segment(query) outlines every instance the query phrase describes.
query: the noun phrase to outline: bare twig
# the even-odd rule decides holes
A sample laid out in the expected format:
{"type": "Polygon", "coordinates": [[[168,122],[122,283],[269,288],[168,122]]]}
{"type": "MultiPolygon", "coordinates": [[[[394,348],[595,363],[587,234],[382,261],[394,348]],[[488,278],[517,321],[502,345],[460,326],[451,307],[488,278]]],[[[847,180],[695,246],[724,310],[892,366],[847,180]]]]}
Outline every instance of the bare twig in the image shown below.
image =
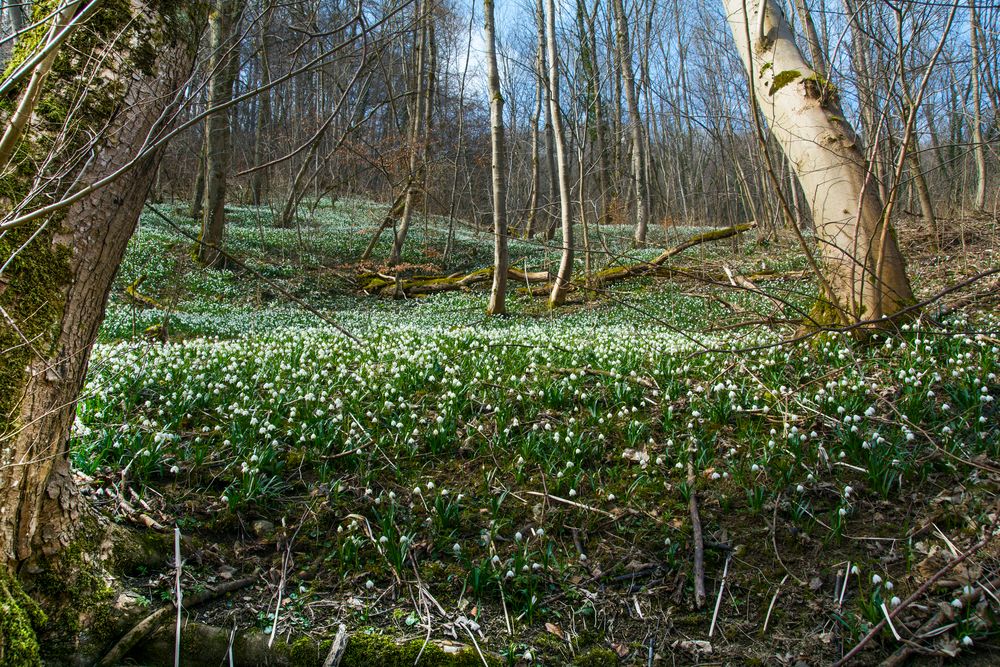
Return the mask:
{"type": "Polygon", "coordinates": [[[881,621],[872,628],[859,643],[840,659],[831,666],[840,667],[844,666],[865,647],[883,628],[888,620],[894,618],[921,596],[936,582],[962,562],[979,551],[993,540],[996,524],[994,523],[987,531],[986,536],[957,558],[950,561],[928,579],[912,594],[897,606],[881,621]]]}

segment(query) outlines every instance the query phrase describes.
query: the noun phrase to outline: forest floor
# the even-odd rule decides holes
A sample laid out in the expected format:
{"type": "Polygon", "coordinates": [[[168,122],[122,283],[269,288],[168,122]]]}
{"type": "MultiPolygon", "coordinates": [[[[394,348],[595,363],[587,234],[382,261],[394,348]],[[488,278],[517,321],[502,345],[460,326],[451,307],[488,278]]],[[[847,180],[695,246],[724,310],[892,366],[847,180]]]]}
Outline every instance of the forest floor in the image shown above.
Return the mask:
{"type": "MultiPolygon", "coordinates": [[[[469,647],[456,662],[519,665],[830,664],[845,654],[899,605],[904,608],[859,652],[856,664],[874,664],[908,648],[942,660],[959,654],[971,665],[1000,661],[997,620],[1000,538],[988,542],[1000,514],[1000,422],[997,411],[1000,323],[995,275],[928,308],[920,320],[864,343],[831,333],[785,345],[814,297],[813,282],[795,277],[760,284],[770,296],[728,284],[645,277],[571,295],[569,306],[551,313],[541,299],[514,292],[508,317],[487,319],[482,288],[399,301],[365,294],[354,284],[360,254],[385,210],[367,202],[344,200],[317,208],[316,221],[297,230],[274,229],[269,211],[232,208],[226,247],[246,268],[200,271],[190,259],[195,225],[170,205],[144,215],[117,281],[74,426],[73,457],[85,493],[105,515],[167,545],[177,525],[183,536],[183,588],[188,596],[247,577],[246,585],[226,599],[188,610],[188,620],[225,628],[250,628],[279,641],[307,637],[304,662],[320,663],[341,622],[351,635],[345,665],[382,663],[365,651],[372,636],[412,642],[393,659],[408,665],[424,645],[469,647]],[[705,600],[695,598],[694,543],[704,541],[705,600]],[[971,548],[978,550],[956,566],[951,559],[971,548]],[[930,581],[912,605],[902,602],[930,581]],[[692,504],[702,529],[693,529],[692,504]]],[[[994,220],[952,225],[937,251],[927,230],[905,223],[899,233],[920,298],[1000,264],[1000,233],[994,220]]],[[[741,274],[800,272],[807,264],[793,241],[757,230],[679,254],[676,265],[741,274]]],[[[447,220],[417,220],[403,259],[423,272],[446,274],[490,265],[492,236],[459,228],[452,256],[443,258],[447,220]]],[[[631,250],[628,228],[604,228],[591,268],[651,257],[703,229],[656,229],[649,249],[631,250]]],[[[175,574],[170,546],[159,563],[127,572],[127,584],[155,607],[172,598],[175,574]]],[[[558,249],[536,242],[512,241],[512,264],[531,271],[556,268],[558,249]]],[[[443,662],[442,652],[425,648],[423,663],[443,662]]],[[[157,662],[139,648],[129,663],[157,662]]],[[[388,233],[374,255],[387,256],[388,233]]]]}

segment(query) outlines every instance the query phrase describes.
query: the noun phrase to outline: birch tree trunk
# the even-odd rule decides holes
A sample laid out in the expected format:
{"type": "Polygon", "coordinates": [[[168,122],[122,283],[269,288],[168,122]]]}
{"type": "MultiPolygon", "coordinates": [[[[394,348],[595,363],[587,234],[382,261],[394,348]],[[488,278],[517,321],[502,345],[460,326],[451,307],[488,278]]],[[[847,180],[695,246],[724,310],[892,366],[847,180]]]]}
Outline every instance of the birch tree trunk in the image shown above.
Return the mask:
{"type": "Polygon", "coordinates": [[[57,202],[67,195],[133,164],[115,180],[46,217],[30,219],[0,234],[0,306],[4,315],[0,323],[0,429],[0,551],[3,571],[27,576],[72,543],[81,525],[86,505],[79,496],[70,468],[68,440],[77,400],[112,283],[154,177],[161,151],[154,150],[137,159],[137,154],[151,136],[158,137],[173,112],[167,109],[190,72],[197,44],[197,6],[188,2],[159,3],[136,0],[107,9],[104,18],[74,35],[42,87],[40,107],[20,140],[25,153],[53,158],[3,176],[0,210],[7,212],[6,220],[57,202]],[[101,84],[80,95],[79,82],[100,76],[101,84]]]}
{"type": "Polygon", "coordinates": [[[765,16],[748,17],[744,0],[723,0],[731,31],[749,77],[758,106],[795,171],[811,210],[820,246],[821,265],[828,292],[822,295],[812,318],[819,324],[850,324],[892,315],[915,302],[902,258],[889,222],[883,220],[883,206],[874,183],[868,177],[865,160],[836,97],[820,85],[815,71],[808,66],[778,5],[772,0],[758,1],[757,8],[766,10],[765,16]]]}
{"type": "Polygon", "coordinates": [[[506,194],[506,186],[504,181],[506,174],[506,155],[503,116],[504,101],[501,93],[496,50],[493,0],[484,0],[485,23],[484,28],[487,56],[488,92],[490,99],[490,132],[491,136],[494,244],[494,266],[493,279],[487,313],[491,315],[501,315],[506,313],[506,295],[508,260],[506,194]]]}
{"type": "Polygon", "coordinates": [[[559,98],[559,59],[555,31],[555,11],[554,0],[546,0],[546,38],[549,61],[548,76],[549,102],[549,114],[553,131],[553,142],[555,146],[556,163],[560,200],[560,218],[562,230],[562,255],[557,275],[549,299],[549,307],[555,307],[562,304],[572,276],[573,260],[573,235],[571,211],[571,194],[568,171],[569,167],[566,153],[564,132],[560,113],[559,98]]]}
{"type": "MultiPolygon", "coordinates": [[[[227,108],[210,115],[206,122],[206,143],[204,201],[201,232],[197,252],[198,261],[206,267],[221,268],[224,264],[221,253],[225,230],[225,207],[227,188],[227,178],[231,157],[231,128],[232,110],[227,108]]],[[[242,6],[240,0],[219,0],[211,9],[209,29],[210,67],[211,73],[208,98],[208,108],[212,109],[231,101],[239,60],[239,47],[233,40],[242,6]]]]}
{"type": "Polygon", "coordinates": [[[638,107],[635,79],[633,74],[631,50],[629,46],[627,21],[622,0],[612,0],[616,29],[616,39],[618,56],[629,119],[632,148],[632,178],[636,212],[636,221],[634,239],[637,245],[645,245],[647,234],[649,213],[648,206],[648,195],[644,149],[643,129],[638,107]]]}

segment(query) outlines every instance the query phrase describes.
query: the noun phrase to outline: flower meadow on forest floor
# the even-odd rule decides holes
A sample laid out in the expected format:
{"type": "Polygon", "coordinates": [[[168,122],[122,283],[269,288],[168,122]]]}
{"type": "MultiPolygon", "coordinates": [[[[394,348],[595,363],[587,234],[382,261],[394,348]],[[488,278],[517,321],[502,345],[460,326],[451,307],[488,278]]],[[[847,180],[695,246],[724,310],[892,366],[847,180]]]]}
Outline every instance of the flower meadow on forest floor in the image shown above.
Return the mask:
{"type": "MultiPolygon", "coordinates": [[[[444,606],[473,616],[488,632],[492,651],[556,663],[615,631],[621,652],[644,655],[643,617],[703,630],[709,617],[688,615],[691,529],[687,499],[697,489],[709,542],[727,545],[708,554],[713,571],[730,552],[744,571],[738,584],[749,608],[728,615],[732,627],[759,629],[777,583],[788,573],[825,591],[818,615],[826,632],[853,642],[917,584],[912,573],[943,548],[929,537],[906,539],[907,531],[929,516],[950,536],[988,524],[1000,444],[995,398],[1000,391],[996,314],[911,324],[863,343],[831,334],[796,345],[779,345],[788,332],[765,326],[723,328],[713,324],[773,316],[776,303],[749,292],[641,280],[557,314],[538,311],[529,296],[513,296],[510,318],[486,320],[483,293],[455,293],[407,302],[380,301],[351,293],[321,269],[359,254],[366,241],[355,220],[378,217],[360,203],[340,203],[302,246],[293,231],[262,229],[252,209],[240,209],[229,236],[233,253],[352,332],[356,343],[245,273],[199,271],[190,266],[181,237],[149,218],[131,246],[119,284],[137,281],[170,309],[138,308],[116,295],[94,354],[73,432],[74,466],[89,479],[88,494],[127,515],[118,499],[132,500],[216,544],[225,534],[243,535],[255,518],[286,526],[249,551],[266,562],[268,544],[298,555],[294,598],[279,621],[281,631],[315,629],[324,598],[345,601],[332,612],[359,625],[409,632],[424,622],[404,591],[416,573],[444,606]],[[827,598],[852,563],[860,574],[833,607],[827,598]],[[167,343],[138,336],[151,325],[166,325],[167,343]],[[560,629],[569,641],[545,642],[545,623],[560,629]],[[934,512],[941,505],[965,517],[964,523],[934,512]]],[[[801,268],[797,257],[770,263],[756,238],[702,254],[748,270],[801,268]]],[[[775,620],[790,651],[804,651],[807,629],[792,612],[811,592],[791,592],[775,620]]],[[[790,318],[812,300],[812,289],[792,284],[779,316],[790,318]]],[[[967,610],[958,632],[972,641],[990,633],[975,610],[967,610]]],[[[223,560],[236,564],[224,545],[193,576],[212,577],[223,560]]],[[[488,258],[490,239],[463,232],[461,241],[488,258]]],[[[520,243],[523,261],[543,262],[547,249],[520,243]]],[[[268,631],[273,615],[256,619],[268,631]]]]}

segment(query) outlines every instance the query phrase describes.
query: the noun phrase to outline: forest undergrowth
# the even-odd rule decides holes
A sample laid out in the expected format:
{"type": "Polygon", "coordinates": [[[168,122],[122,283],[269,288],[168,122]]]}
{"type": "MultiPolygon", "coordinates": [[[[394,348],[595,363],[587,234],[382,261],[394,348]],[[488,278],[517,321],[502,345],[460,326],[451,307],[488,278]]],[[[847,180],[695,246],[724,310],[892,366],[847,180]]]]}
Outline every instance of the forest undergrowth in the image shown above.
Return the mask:
{"type": "MultiPolygon", "coordinates": [[[[379,266],[354,264],[384,210],[363,200],[319,206],[316,221],[297,229],[273,229],[270,211],[230,209],[226,248],[248,268],[202,270],[190,258],[195,225],[167,204],[145,215],[129,247],[92,361],[73,433],[73,461],[85,492],[105,515],[164,544],[162,564],[132,570],[128,584],[156,607],[174,595],[173,526],[183,535],[182,588],[192,596],[228,581],[248,580],[228,598],[188,610],[189,621],[307,642],[296,660],[320,663],[341,622],[351,637],[345,664],[367,664],[372,637],[410,643],[398,655],[436,645],[422,660],[521,665],[830,664],[877,630],[855,658],[867,665],[913,652],[996,660],[1000,540],[988,540],[997,529],[1000,458],[999,380],[1000,316],[991,279],[933,304],[920,318],[864,340],[833,331],[791,342],[816,295],[794,241],[760,229],[682,253],[677,264],[737,277],[764,272],[788,277],[763,284],[642,277],[593,290],[582,281],[565,308],[553,311],[524,291],[511,294],[508,318],[486,318],[483,289],[396,300],[363,294],[353,278],[379,266]],[[704,599],[698,589],[697,542],[703,543],[704,599]],[[975,553],[941,571],[955,554],[975,553]]],[[[903,223],[900,232],[920,299],[998,264],[996,223],[985,221],[929,250],[926,232],[903,223]]],[[[417,220],[403,258],[413,270],[445,274],[491,265],[492,236],[458,228],[451,254],[444,258],[447,219],[417,220]]],[[[704,229],[653,229],[649,248],[633,250],[630,229],[612,227],[594,232],[592,268],[646,259],[704,229]]],[[[512,265],[528,271],[555,269],[558,247],[512,239],[512,265]]],[[[374,256],[387,256],[388,233],[374,256]]]]}

